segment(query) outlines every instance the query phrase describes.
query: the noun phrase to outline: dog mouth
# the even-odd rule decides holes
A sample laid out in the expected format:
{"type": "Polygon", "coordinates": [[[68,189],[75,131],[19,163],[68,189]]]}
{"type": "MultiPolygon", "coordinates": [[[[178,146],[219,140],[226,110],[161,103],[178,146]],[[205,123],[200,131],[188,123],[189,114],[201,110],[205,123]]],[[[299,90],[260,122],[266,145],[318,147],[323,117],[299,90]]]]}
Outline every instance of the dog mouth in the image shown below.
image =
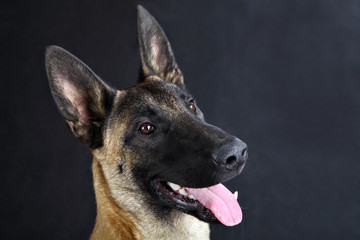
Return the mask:
{"type": "Polygon", "coordinates": [[[206,222],[221,223],[227,226],[233,226],[239,224],[242,219],[242,212],[237,200],[237,190],[235,193],[231,193],[224,185],[220,183],[206,188],[193,188],[183,187],[177,184],[170,182],[158,180],[154,180],[153,185],[159,197],[168,205],[179,210],[192,215],[206,222]]]}

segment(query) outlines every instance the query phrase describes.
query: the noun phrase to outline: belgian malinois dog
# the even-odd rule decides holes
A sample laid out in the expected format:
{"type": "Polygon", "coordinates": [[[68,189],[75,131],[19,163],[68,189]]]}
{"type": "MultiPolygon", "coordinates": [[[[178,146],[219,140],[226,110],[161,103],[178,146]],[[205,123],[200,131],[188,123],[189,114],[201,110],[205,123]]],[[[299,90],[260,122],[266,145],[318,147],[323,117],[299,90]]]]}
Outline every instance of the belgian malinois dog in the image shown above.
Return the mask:
{"type": "Polygon", "coordinates": [[[218,128],[206,123],[203,115],[194,99],[185,88],[183,76],[176,62],[170,45],[163,31],[155,19],[142,7],[138,5],[138,38],[142,65],[138,84],[126,90],[115,90],[102,81],[93,71],[77,58],[60,47],[52,46],[48,47],[46,53],[46,68],[51,90],[60,111],[72,133],[87,145],[93,155],[92,171],[97,205],[96,223],[90,238],[102,240],[111,239],[209,239],[209,223],[219,222],[228,226],[237,225],[242,219],[242,211],[235,197],[222,183],[238,175],[242,170],[247,159],[247,146],[242,141],[218,128]]]}

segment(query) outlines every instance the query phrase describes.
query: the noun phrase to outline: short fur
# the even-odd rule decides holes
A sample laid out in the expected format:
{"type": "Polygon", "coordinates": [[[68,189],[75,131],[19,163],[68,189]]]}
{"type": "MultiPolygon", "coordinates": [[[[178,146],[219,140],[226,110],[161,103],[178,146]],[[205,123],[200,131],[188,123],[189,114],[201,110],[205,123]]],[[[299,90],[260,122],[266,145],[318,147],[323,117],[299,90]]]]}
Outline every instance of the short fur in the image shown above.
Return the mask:
{"type": "Polygon", "coordinates": [[[238,139],[213,126],[206,123],[202,113],[185,87],[183,76],[176,62],[170,45],[163,31],[154,18],[144,8],[138,6],[138,21],[139,43],[142,67],[138,84],[126,90],[115,90],[110,87],[82,62],[64,49],[54,46],[48,47],[46,54],[46,68],[52,93],[61,113],[73,134],[88,146],[93,156],[92,168],[97,206],[96,224],[90,239],[209,239],[209,227],[207,222],[218,222],[208,210],[200,207],[196,208],[172,201],[161,189],[164,182],[169,181],[186,187],[207,187],[229,180],[240,173],[247,158],[246,145],[238,139]],[[153,126],[151,133],[142,131],[143,126],[153,126]]]}

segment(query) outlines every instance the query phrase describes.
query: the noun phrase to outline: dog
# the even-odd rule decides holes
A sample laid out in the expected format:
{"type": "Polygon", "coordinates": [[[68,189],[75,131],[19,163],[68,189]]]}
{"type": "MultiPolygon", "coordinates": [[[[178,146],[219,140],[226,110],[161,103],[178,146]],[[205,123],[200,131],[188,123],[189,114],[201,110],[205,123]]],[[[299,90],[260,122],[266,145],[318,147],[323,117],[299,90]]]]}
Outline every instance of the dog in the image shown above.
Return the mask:
{"type": "Polygon", "coordinates": [[[45,57],[47,74],[52,95],[64,119],[74,136],[87,145],[93,156],[92,170],[97,206],[96,224],[89,239],[209,239],[210,234],[209,223],[221,223],[228,226],[239,224],[242,219],[242,213],[236,197],[222,183],[235,177],[241,172],[248,157],[247,146],[244,142],[220,129],[205,122],[203,114],[194,99],[185,88],[184,77],[177,64],[171,47],[162,29],[152,15],[142,6],[138,6],[138,37],[141,60],[141,65],[138,83],[134,86],[125,90],[115,90],[102,81],[90,68],[72,54],[57,46],[51,46],[47,48],[45,57]]]}

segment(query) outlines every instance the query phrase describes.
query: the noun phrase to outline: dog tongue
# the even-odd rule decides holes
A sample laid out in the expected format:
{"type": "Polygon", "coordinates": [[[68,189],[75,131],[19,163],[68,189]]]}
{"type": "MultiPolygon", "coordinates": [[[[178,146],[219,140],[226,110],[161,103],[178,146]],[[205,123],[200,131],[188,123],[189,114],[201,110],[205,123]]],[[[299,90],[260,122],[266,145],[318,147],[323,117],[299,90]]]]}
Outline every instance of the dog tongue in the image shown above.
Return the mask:
{"type": "Polygon", "coordinates": [[[187,192],[191,194],[203,205],[207,208],[210,209],[217,219],[222,223],[227,226],[232,226],[236,225],[240,223],[242,219],[242,212],[240,207],[237,201],[234,196],[223,184],[218,184],[207,188],[185,188],[187,192]]]}

